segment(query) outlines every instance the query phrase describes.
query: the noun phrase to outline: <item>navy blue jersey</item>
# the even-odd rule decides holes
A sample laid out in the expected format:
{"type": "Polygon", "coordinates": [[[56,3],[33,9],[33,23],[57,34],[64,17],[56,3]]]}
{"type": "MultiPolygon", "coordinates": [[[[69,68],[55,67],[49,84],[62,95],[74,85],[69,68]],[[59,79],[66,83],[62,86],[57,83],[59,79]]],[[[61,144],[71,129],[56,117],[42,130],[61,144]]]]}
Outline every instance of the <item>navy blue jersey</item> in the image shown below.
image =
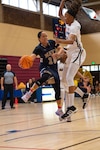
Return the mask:
{"type": "Polygon", "coordinates": [[[55,91],[55,99],[57,100],[61,99],[60,94],[60,80],[58,72],[57,63],[57,61],[53,60],[52,54],[54,54],[55,53],[57,49],[56,49],[59,45],[60,44],[56,44],[54,40],[48,40],[48,44],[45,48],[41,43],[34,49],[33,54],[37,55],[35,56],[39,55],[40,57],[40,70],[41,78],[36,81],[37,85],[40,86],[49,79],[49,78],[54,77],[55,81],[54,85],[53,83],[52,85],[55,91]]]}
{"type": "Polygon", "coordinates": [[[41,43],[34,49],[33,53],[36,55],[39,55],[40,57],[40,70],[43,68],[47,68],[47,67],[55,69],[57,69],[57,62],[54,61],[52,57],[52,54],[56,52],[56,48],[60,45],[58,44],[56,44],[54,40],[48,40],[48,44],[45,48],[41,43]]]}

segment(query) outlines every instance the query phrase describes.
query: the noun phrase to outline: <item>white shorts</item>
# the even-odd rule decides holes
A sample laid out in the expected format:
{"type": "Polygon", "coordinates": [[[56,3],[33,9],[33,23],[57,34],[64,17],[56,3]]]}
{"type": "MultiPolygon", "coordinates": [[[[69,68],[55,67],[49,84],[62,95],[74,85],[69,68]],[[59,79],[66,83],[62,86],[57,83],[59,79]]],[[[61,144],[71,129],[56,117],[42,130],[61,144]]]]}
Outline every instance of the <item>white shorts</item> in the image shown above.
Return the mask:
{"type": "Polygon", "coordinates": [[[82,65],[86,58],[86,52],[84,48],[81,53],[80,53],[79,49],[77,49],[73,51],[69,50],[67,51],[68,59],[67,57],[66,62],[67,66],[71,61],[71,63],[75,63],[79,65],[80,67],[82,65]]]}
{"type": "Polygon", "coordinates": [[[67,90],[67,87],[75,85],[74,84],[74,80],[73,82],[74,77],[78,70],[85,60],[86,56],[86,53],[84,49],[81,54],[80,52],[79,54],[79,49],[75,51],[73,51],[73,52],[69,50],[68,53],[68,58],[66,60],[66,64],[64,65],[62,77],[62,82],[66,88],[67,90]]]}

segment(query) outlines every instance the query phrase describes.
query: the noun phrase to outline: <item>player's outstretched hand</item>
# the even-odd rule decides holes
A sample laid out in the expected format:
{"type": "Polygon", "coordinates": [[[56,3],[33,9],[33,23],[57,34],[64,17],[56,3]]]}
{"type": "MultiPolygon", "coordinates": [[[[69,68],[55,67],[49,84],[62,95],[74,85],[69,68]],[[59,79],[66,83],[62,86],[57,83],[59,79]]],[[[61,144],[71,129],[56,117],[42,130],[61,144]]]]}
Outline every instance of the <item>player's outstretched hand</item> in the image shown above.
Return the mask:
{"type": "Polygon", "coordinates": [[[64,52],[59,59],[62,64],[63,62],[63,65],[66,61],[67,58],[67,54],[64,50],[64,52]]]}

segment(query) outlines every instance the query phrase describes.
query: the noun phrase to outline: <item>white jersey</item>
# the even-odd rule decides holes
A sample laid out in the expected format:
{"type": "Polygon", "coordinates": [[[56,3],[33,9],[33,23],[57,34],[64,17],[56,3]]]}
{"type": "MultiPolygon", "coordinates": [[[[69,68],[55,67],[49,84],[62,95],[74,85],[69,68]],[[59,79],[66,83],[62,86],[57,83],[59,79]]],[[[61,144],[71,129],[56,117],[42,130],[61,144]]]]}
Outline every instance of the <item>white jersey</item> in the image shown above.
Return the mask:
{"type": "Polygon", "coordinates": [[[69,49],[73,51],[74,50],[78,48],[78,45],[80,45],[83,50],[83,46],[81,41],[80,30],[81,26],[78,21],[74,20],[74,22],[69,26],[70,25],[66,24],[66,40],[68,38],[69,34],[72,34],[76,36],[76,42],[75,40],[73,44],[69,44],[67,45],[67,49],[69,49]]]}
{"type": "Polygon", "coordinates": [[[84,49],[83,50],[83,46],[81,40],[80,30],[81,26],[78,21],[74,20],[74,22],[69,26],[70,25],[66,24],[66,39],[68,38],[69,34],[72,34],[76,36],[76,39],[73,44],[68,44],[65,48],[67,49],[67,53],[68,57],[66,61],[67,61],[68,65],[70,61],[71,62],[74,62],[78,64],[79,65],[81,65],[84,61],[86,57],[86,53],[84,49]]]}

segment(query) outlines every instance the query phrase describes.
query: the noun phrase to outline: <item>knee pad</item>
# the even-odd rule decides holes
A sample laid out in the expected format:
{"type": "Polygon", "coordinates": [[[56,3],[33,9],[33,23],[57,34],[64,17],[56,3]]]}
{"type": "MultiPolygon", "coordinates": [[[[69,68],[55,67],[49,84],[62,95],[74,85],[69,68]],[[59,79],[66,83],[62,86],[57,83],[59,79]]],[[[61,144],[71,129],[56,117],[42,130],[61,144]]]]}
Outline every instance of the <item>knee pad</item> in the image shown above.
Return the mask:
{"type": "Polygon", "coordinates": [[[36,82],[37,85],[40,86],[48,80],[51,76],[50,74],[46,73],[44,73],[41,78],[39,78],[36,82]]]}

